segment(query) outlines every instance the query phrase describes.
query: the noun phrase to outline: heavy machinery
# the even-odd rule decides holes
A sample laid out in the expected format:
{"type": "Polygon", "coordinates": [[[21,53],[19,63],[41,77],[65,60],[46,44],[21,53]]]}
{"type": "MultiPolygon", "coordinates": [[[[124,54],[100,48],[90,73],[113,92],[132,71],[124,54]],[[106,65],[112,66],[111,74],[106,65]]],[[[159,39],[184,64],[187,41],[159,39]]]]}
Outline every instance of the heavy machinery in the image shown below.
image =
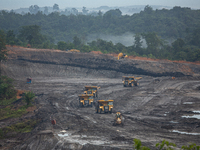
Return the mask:
{"type": "Polygon", "coordinates": [[[118,60],[121,58],[127,58],[128,56],[127,55],[123,53],[119,53],[118,56],[118,60]]]}
{"type": "Polygon", "coordinates": [[[107,113],[112,113],[113,105],[114,100],[98,100],[95,105],[96,109],[95,107],[96,113],[104,113],[102,112],[107,113]]]}
{"type": "Polygon", "coordinates": [[[126,76],[124,76],[122,77],[123,85],[124,87],[131,86],[129,87],[138,86],[139,85],[138,80],[142,79],[142,77],[126,76]]]}
{"type": "Polygon", "coordinates": [[[115,116],[114,123],[113,122],[114,127],[116,125],[122,125],[123,127],[123,123],[122,114],[119,112],[117,112],[115,116]]]}
{"type": "Polygon", "coordinates": [[[84,93],[85,94],[93,94],[94,98],[97,97],[98,97],[98,91],[97,90],[101,88],[97,86],[85,86],[84,93]]]}
{"type": "Polygon", "coordinates": [[[93,95],[94,94],[82,94],[80,95],[79,96],[79,105],[80,107],[87,106],[91,106],[92,108],[94,100],[93,95]]]}

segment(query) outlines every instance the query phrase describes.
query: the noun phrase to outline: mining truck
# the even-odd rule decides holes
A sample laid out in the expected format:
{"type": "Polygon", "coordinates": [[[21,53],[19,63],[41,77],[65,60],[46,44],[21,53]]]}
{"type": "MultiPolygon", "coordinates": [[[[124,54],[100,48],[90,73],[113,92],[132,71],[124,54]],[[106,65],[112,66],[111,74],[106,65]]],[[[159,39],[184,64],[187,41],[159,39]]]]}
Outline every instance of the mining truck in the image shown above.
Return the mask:
{"type": "Polygon", "coordinates": [[[119,53],[118,56],[118,61],[120,58],[124,58],[129,57],[127,55],[123,53],[119,53]]]}
{"type": "Polygon", "coordinates": [[[85,86],[84,93],[85,94],[93,94],[94,98],[97,97],[98,97],[98,89],[101,87],[95,86],[85,86]]]}
{"type": "Polygon", "coordinates": [[[115,116],[114,123],[113,124],[114,126],[118,125],[122,125],[123,127],[123,123],[122,114],[119,112],[117,112],[115,116]]]}
{"type": "Polygon", "coordinates": [[[124,88],[125,87],[131,86],[129,87],[138,86],[139,85],[138,80],[142,79],[142,77],[126,76],[123,76],[122,79],[124,88]]]}
{"type": "Polygon", "coordinates": [[[98,100],[95,104],[95,109],[96,113],[110,113],[111,115],[113,108],[113,104],[114,100],[98,100]]]}
{"type": "Polygon", "coordinates": [[[80,95],[79,96],[79,106],[82,107],[87,106],[91,106],[92,108],[94,100],[93,95],[94,94],[82,94],[80,95]]]}

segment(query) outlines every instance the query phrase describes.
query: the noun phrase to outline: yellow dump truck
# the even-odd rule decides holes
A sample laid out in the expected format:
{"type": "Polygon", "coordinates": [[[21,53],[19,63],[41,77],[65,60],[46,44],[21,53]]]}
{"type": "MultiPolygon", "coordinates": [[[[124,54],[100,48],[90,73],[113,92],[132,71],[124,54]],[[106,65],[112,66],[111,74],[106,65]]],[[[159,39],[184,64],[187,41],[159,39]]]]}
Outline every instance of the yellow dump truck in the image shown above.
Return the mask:
{"type": "Polygon", "coordinates": [[[95,86],[85,86],[84,93],[85,94],[93,94],[94,97],[98,97],[98,89],[101,87],[95,86]]]}
{"type": "Polygon", "coordinates": [[[92,108],[94,100],[93,95],[94,94],[82,94],[80,95],[79,96],[79,105],[80,107],[87,106],[91,106],[92,108]]]}
{"type": "Polygon", "coordinates": [[[123,85],[124,87],[131,86],[129,87],[138,86],[139,85],[138,80],[142,79],[142,77],[126,76],[123,76],[122,79],[123,85]]]}
{"type": "Polygon", "coordinates": [[[124,58],[129,57],[127,55],[123,53],[119,53],[118,56],[118,61],[120,58],[124,58]]]}
{"type": "Polygon", "coordinates": [[[114,127],[116,125],[122,125],[123,126],[122,114],[119,112],[117,112],[115,116],[114,123],[113,122],[114,127]]]}
{"type": "Polygon", "coordinates": [[[113,104],[114,100],[98,100],[95,105],[96,114],[97,113],[112,113],[113,108],[113,104]]]}

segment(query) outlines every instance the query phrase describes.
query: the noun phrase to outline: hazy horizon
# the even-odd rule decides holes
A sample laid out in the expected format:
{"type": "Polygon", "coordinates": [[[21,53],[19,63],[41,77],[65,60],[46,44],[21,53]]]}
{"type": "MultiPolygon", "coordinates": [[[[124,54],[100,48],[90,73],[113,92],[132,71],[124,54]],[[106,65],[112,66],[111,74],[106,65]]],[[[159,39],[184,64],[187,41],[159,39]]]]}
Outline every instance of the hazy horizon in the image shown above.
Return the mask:
{"type": "Polygon", "coordinates": [[[27,8],[31,6],[32,5],[39,5],[37,6],[42,7],[46,6],[51,7],[55,4],[58,4],[60,9],[63,9],[67,7],[83,7],[93,8],[102,6],[117,7],[125,6],[142,5],[158,5],[174,7],[174,6],[187,7],[193,8],[196,9],[200,9],[200,0],[167,0],[169,1],[163,0],[142,0],[138,1],[134,0],[96,0],[94,3],[94,0],[41,0],[0,0],[0,10],[7,10],[23,8],[27,8]]]}

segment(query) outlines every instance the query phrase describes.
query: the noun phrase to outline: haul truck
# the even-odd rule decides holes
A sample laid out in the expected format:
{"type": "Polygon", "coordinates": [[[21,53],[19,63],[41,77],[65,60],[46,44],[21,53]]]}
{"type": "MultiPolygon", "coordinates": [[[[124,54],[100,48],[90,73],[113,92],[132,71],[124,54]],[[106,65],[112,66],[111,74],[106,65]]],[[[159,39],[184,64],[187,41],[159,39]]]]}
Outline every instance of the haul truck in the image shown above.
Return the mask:
{"type": "Polygon", "coordinates": [[[79,105],[80,107],[87,106],[91,106],[92,108],[94,100],[93,95],[94,94],[82,94],[80,95],[79,96],[79,105]]]}
{"type": "Polygon", "coordinates": [[[124,87],[131,86],[129,87],[138,86],[139,85],[138,80],[142,79],[142,77],[126,76],[124,76],[122,77],[123,85],[124,87]]]}
{"type": "Polygon", "coordinates": [[[95,86],[85,86],[84,94],[93,94],[94,98],[97,97],[98,97],[98,91],[97,90],[101,87],[95,86]]]}
{"type": "Polygon", "coordinates": [[[113,108],[113,104],[114,100],[98,100],[96,103],[96,109],[95,107],[96,113],[112,113],[113,108]]]}

